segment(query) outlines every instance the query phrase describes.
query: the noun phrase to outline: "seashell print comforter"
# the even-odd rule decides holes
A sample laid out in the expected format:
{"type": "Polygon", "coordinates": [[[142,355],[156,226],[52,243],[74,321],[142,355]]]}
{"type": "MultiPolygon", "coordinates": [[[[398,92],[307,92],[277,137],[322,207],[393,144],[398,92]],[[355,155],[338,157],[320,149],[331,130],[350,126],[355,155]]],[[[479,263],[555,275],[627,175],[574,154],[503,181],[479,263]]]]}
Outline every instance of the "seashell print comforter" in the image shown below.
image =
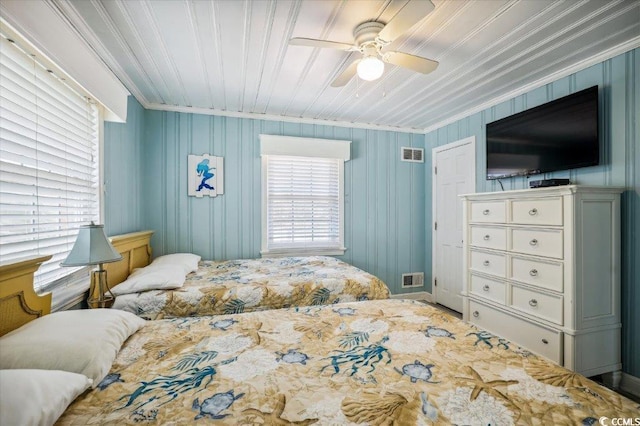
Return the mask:
{"type": "Polygon", "coordinates": [[[380,300],[257,312],[235,315],[151,321],[125,343],[107,377],[94,389],[80,396],[66,411],[58,423],[65,425],[157,423],[162,424],[194,424],[212,422],[234,425],[307,425],[311,424],[334,425],[402,425],[459,424],[480,425],[539,424],[546,425],[597,424],[599,418],[640,418],[639,405],[585,378],[541,358],[505,340],[478,329],[430,306],[407,300],[380,300]]]}
{"type": "Polygon", "coordinates": [[[337,259],[324,256],[312,256],[232,260],[220,262],[212,261],[201,261],[198,270],[188,275],[184,287],[174,290],[157,290],[117,296],[113,308],[125,310],[147,319],[155,319],[241,313],[262,310],[301,306],[310,306],[355,301],[385,299],[389,298],[389,290],[385,283],[373,275],[337,259]]]}

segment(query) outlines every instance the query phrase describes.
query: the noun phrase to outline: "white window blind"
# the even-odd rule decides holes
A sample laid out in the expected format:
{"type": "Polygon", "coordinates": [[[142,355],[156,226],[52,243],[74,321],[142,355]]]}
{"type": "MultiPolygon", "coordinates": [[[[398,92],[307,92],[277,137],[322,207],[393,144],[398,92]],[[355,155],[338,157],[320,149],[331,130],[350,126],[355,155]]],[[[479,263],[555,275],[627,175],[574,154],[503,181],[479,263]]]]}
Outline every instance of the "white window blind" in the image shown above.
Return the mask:
{"type": "Polygon", "coordinates": [[[0,38],[0,262],[36,254],[52,254],[53,258],[37,270],[35,285],[37,289],[78,269],[60,267],[59,263],[64,260],[72,247],[80,225],[99,220],[99,203],[98,138],[99,118],[97,107],[42,66],[32,57],[4,37],[0,38]]]}
{"type": "Polygon", "coordinates": [[[343,206],[342,179],[345,160],[333,158],[267,155],[263,159],[263,165],[266,169],[266,185],[263,186],[266,198],[266,247],[263,246],[263,252],[271,253],[286,252],[301,253],[306,252],[338,254],[344,251],[342,226],[343,206]]]}

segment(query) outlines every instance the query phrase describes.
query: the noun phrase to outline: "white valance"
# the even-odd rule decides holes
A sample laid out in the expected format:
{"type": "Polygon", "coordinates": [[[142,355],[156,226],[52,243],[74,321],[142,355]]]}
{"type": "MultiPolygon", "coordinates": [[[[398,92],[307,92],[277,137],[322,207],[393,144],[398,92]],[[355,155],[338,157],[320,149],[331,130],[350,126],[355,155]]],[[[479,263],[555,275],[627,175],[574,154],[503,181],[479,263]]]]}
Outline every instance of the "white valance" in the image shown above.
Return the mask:
{"type": "Polygon", "coordinates": [[[261,152],[261,156],[270,155],[316,157],[342,159],[347,162],[350,158],[350,147],[351,141],[343,140],[336,140],[312,138],[296,137],[273,135],[266,135],[260,134],[261,152]]]}
{"type": "Polygon", "coordinates": [[[39,1],[2,0],[0,4],[0,15],[4,21],[0,23],[3,33],[14,40],[23,39],[27,43],[20,43],[22,48],[31,54],[35,54],[39,62],[45,64],[59,76],[66,75],[66,83],[82,94],[94,99],[104,106],[104,121],[126,122],[127,114],[127,98],[130,93],[115,75],[66,21],[53,2],[39,1]]]}

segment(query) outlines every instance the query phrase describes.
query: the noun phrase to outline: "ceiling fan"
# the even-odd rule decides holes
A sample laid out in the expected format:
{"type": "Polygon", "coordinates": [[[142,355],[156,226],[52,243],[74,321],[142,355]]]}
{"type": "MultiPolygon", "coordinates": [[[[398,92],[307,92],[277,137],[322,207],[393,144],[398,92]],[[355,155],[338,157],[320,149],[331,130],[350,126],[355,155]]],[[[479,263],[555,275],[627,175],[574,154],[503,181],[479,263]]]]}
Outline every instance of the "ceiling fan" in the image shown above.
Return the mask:
{"type": "Polygon", "coordinates": [[[377,79],[383,74],[385,62],[425,74],[435,71],[439,63],[437,61],[397,51],[384,51],[385,47],[421,20],[435,8],[431,0],[409,0],[401,10],[386,24],[376,21],[369,21],[359,24],[354,31],[355,44],[350,44],[332,41],[297,37],[290,39],[289,44],[294,45],[337,49],[347,51],[360,52],[363,56],[354,61],[330,84],[334,87],[340,87],[345,85],[357,74],[363,80],[372,81],[377,79]]]}

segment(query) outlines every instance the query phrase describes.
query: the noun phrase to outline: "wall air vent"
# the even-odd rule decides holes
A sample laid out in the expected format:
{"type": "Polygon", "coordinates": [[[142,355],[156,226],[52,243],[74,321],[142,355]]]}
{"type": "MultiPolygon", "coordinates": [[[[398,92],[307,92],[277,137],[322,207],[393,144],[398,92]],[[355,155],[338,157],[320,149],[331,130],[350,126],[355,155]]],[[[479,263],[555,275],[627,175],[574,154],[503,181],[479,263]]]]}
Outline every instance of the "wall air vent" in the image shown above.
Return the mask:
{"type": "Polygon", "coordinates": [[[401,161],[410,162],[417,162],[424,163],[424,150],[419,148],[401,147],[401,161]]]}
{"type": "Polygon", "coordinates": [[[424,283],[424,273],[420,272],[418,273],[414,273],[402,274],[402,288],[408,288],[423,287],[424,283]]]}

